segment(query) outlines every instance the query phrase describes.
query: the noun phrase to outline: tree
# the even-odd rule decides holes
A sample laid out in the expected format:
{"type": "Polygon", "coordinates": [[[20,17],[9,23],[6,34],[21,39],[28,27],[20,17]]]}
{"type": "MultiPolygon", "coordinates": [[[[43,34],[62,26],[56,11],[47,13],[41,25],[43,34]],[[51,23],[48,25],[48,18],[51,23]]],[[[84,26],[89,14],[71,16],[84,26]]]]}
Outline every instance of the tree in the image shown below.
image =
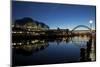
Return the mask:
{"type": "Polygon", "coordinates": [[[60,31],[60,28],[58,26],[57,30],[60,31]]]}

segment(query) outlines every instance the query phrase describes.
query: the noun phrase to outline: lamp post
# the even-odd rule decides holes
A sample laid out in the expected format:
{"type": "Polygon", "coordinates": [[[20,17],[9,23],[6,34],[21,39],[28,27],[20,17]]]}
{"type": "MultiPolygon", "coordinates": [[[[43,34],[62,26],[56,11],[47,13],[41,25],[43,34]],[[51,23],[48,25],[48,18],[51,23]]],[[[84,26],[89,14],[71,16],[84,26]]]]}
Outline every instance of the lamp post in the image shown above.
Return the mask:
{"type": "Polygon", "coordinates": [[[92,26],[93,20],[90,20],[89,23],[90,23],[91,33],[92,35],[92,26]]]}
{"type": "Polygon", "coordinates": [[[91,33],[91,37],[90,38],[92,39],[89,40],[90,46],[90,48],[88,47],[86,47],[90,49],[90,52],[89,54],[92,62],[93,61],[95,60],[95,48],[96,50],[95,46],[94,41],[92,37],[92,33],[93,27],[92,29],[93,20],[90,20],[89,23],[90,23],[91,33]]]}

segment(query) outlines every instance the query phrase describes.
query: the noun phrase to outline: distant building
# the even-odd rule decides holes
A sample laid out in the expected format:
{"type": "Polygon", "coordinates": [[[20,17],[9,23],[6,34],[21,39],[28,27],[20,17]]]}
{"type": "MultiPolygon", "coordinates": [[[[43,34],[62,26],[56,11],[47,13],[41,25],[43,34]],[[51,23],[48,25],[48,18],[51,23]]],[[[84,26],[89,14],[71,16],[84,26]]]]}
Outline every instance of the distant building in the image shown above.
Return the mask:
{"type": "MultiPolygon", "coordinates": [[[[45,24],[34,20],[30,18],[26,18],[28,17],[20,19],[14,21],[12,25],[12,28],[18,28],[22,30],[23,29],[24,30],[31,31],[44,30],[48,30],[49,28],[49,26],[45,24]]],[[[15,31],[15,30],[14,29],[14,31],[15,31]]]]}

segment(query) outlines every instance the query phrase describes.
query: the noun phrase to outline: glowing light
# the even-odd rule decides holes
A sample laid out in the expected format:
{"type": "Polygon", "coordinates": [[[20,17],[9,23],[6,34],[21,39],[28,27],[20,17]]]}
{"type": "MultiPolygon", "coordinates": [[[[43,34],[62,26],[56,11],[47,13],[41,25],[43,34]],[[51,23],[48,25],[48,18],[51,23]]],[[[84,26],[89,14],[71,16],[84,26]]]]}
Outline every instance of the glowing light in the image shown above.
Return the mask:
{"type": "Polygon", "coordinates": [[[93,22],[93,20],[90,20],[89,23],[92,24],[93,22]]]}
{"type": "Polygon", "coordinates": [[[13,43],[13,45],[16,45],[16,43],[13,43]]]}
{"type": "Polygon", "coordinates": [[[23,33],[21,31],[18,33],[23,33]]]}
{"type": "Polygon", "coordinates": [[[20,46],[22,43],[19,43],[20,46]]]}
{"type": "Polygon", "coordinates": [[[17,32],[12,32],[15,33],[17,32]]]}

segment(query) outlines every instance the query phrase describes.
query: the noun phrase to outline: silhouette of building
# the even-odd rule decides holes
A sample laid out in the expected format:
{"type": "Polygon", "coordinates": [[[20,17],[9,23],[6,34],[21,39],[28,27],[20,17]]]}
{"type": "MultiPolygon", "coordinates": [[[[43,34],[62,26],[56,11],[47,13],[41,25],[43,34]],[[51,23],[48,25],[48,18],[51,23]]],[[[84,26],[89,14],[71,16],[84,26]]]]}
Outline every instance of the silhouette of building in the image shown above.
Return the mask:
{"type": "Polygon", "coordinates": [[[14,21],[12,25],[12,31],[14,32],[18,31],[16,32],[21,31],[35,31],[44,30],[48,30],[49,28],[49,26],[43,23],[32,19],[27,17],[20,19],[14,21]]]}

